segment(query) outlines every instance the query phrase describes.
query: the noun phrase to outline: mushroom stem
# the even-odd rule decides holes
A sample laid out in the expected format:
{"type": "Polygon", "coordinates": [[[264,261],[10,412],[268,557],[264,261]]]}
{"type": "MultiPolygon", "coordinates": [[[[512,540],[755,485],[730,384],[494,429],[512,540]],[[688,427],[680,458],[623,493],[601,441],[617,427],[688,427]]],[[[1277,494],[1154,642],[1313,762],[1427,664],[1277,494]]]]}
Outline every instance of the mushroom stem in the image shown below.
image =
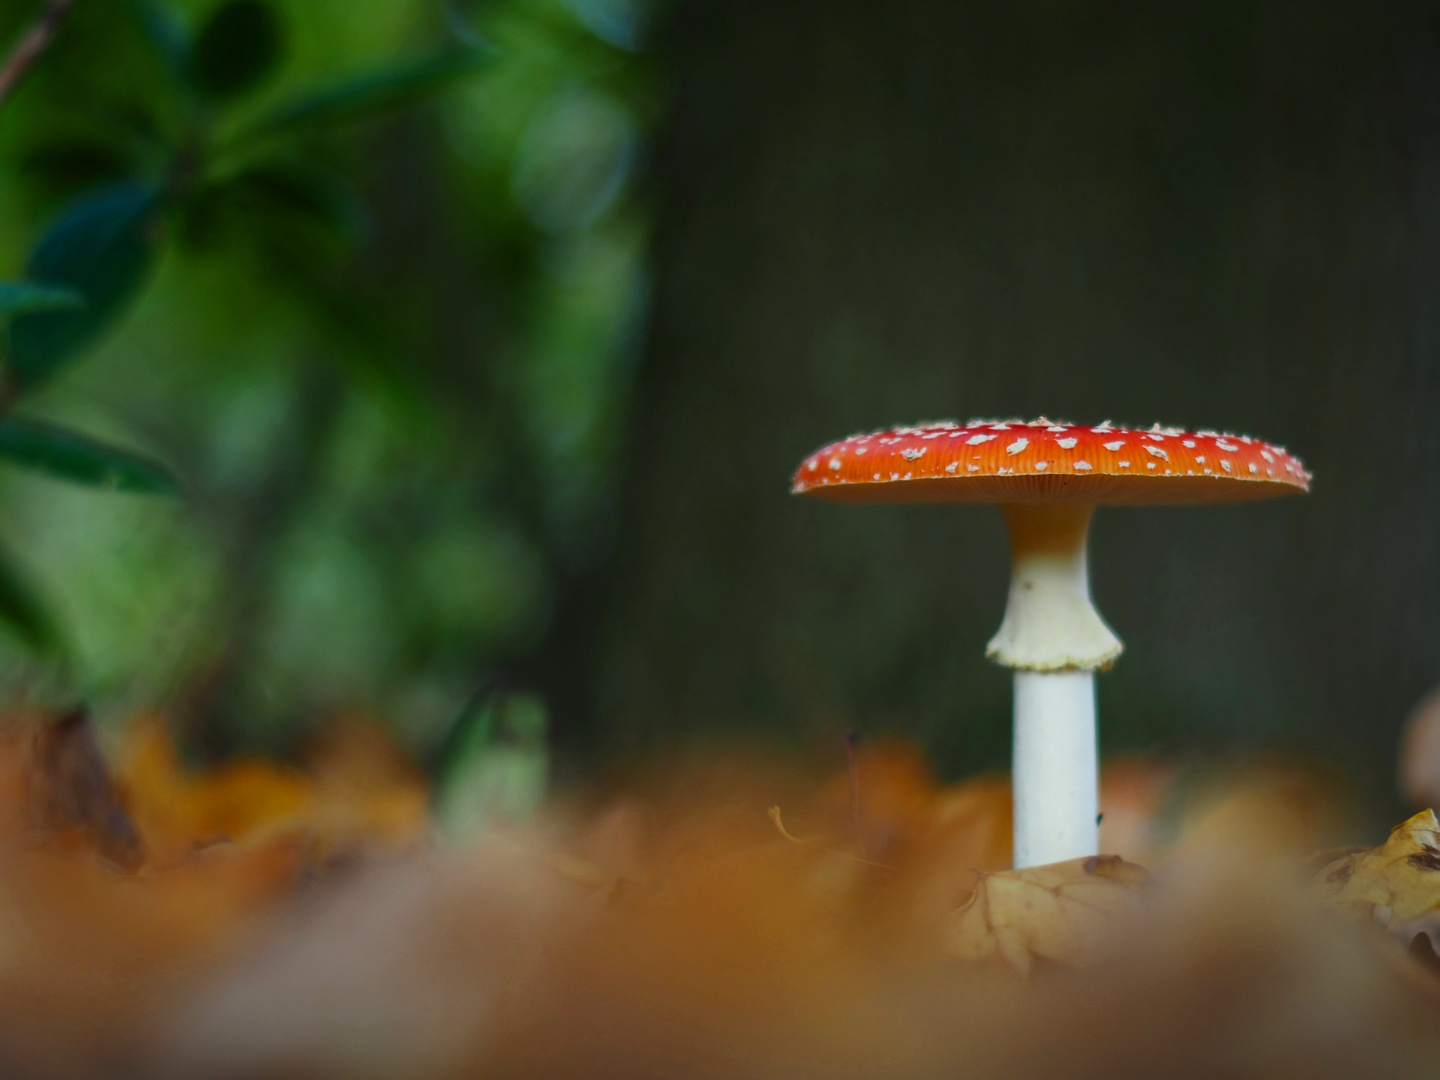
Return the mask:
{"type": "Polygon", "coordinates": [[[1093,670],[1110,666],[1123,650],[1123,645],[1093,606],[1088,581],[1087,536],[1094,507],[1087,505],[1032,503],[1001,506],[1010,536],[1012,572],[1007,608],[1000,628],[988,644],[986,656],[1005,666],[1032,671],[1093,670]]]}
{"type": "Polygon", "coordinates": [[[1098,774],[1094,670],[1111,665],[1124,646],[1095,609],[1088,585],[1087,537],[1093,506],[1033,502],[1002,506],[1011,541],[1012,577],[1005,616],[986,653],[992,660],[1016,669],[1014,684],[1014,734],[1012,767],[1014,802],[1014,865],[1019,869],[1098,853],[1097,796],[1098,774]]]}
{"type": "Polygon", "coordinates": [[[1098,854],[1098,773],[1094,671],[1044,672],[1017,670],[1014,675],[1014,724],[1012,769],[1014,866],[1018,869],[1098,854]]]}

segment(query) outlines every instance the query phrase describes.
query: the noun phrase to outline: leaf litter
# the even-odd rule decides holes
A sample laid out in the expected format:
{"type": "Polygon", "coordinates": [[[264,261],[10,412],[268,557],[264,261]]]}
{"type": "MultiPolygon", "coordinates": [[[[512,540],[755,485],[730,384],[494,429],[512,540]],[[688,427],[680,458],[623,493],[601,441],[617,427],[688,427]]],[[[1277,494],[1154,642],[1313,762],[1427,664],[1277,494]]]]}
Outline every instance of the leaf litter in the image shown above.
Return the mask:
{"type": "Polygon", "coordinates": [[[941,786],[907,748],[879,744],[828,777],[792,764],[737,756],[658,769],[566,798],[529,823],[496,823],[462,846],[435,842],[422,777],[375,728],[355,721],[334,726],[299,767],[254,760],[200,772],[186,768],[159,719],[134,723],[108,759],[83,713],[12,726],[0,741],[0,1069],[5,1076],[246,1077],[991,1077],[1430,1076],[1440,1047],[1440,977],[1411,960],[1395,931],[1431,920],[1440,904],[1434,815],[1416,815],[1378,848],[1333,857],[1308,884],[1304,864],[1317,794],[1263,769],[1213,792],[1164,829],[1153,824],[1175,770],[1136,760],[1106,773],[1104,805],[1130,807],[1122,835],[1150,867],[1113,855],[1017,871],[1008,869],[1009,792],[1002,777],[941,786]]]}

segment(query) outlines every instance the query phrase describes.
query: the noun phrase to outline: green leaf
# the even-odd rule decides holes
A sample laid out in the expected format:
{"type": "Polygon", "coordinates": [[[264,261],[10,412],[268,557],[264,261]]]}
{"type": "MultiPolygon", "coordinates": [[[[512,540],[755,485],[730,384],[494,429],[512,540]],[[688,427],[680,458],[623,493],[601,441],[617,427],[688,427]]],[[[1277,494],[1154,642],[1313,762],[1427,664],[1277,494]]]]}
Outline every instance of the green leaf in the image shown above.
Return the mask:
{"type": "Polygon", "coordinates": [[[74,203],[55,225],[44,235],[30,258],[26,276],[33,281],[70,288],[82,296],[85,306],[77,311],[32,313],[13,320],[9,330],[9,375],[11,391],[24,392],[43,382],[108,328],[136,295],[158,252],[160,239],[159,198],[152,188],[125,182],[74,203]]]}
{"type": "Polygon", "coordinates": [[[326,127],[396,108],[427,97],[482,69],[490,56],[477,48],[462,52],[440,55],[338,81],[281,104],[259,118],[241,137],[241,141],[326,127]]]}
{"type": "Polygon", "coordinates": [[[282,51],[282,32],[278,18],[270,6],[262,0],[231,0],[218,9],[199,32],[192,51],[190,67],[192,80],[201,91],[216,99],[233,98],[253,89],[276,68],[282,51]]]}
{"type": "Polygon", "coordinates": [[[22,641],[36,652],[53,654],[64,652],[63,643],[45,603],[37,595],[14,564],[8,552],[0,548],[0,623],[4,623],[22,641]]]}
{"type": "Polygon", "coordinates": [[[62,138],[37,144],[23,152],[19,164],[20,171],[35,183],[37,188],[58,199],[75,197],[102,187],[122,182],[137,171],[140,156],[132,145],[127,145],[119,141],[119,132],[112,129],[109,138],[98,138],[86,136],[62,138]]]}
{"type": "Polygon", "coordinates": [[[533,815],[544,802],[550,761],[545,742],[547,710],[543,699],[533,693],[492,694],[468,704],[448,738],[447,757],[435,790],[435,812],[443,835],[452,840],[468,840],[495,820],[522,820],[533,815]]]}
{"type": "Polygon", "coordinates": [[[0,620],[23,642],[36,652],[44,654],[61,654],[65,651],[62,639],[45,603],[40,599],[16,567],[7,552],[0,550],[0,620]]]}
{"type": "Polygon", "coordinates": [[[349,244],[359,243],[368,225],[362,202],[354,190],[341,178],[312,168],[272,161],[247,170],[234,177],[226,186],[239,199],[261,206],[292,223],[302,220],[321,226],[349,244]]]}
{"type": "Polygon", "coordinates": [[[24,282],[0,282],[0,316],[12,316],[34,312],[75,310],[83,307],[85,302],[82,295],[71,289],[24,282]]]}
{"type": "Polygon", "coordinates": [[[102,487],[124,492],[177,495],[181,492],[178,481],[165,467],[153,461],[65,429],[37,421],[7,417],[0,419],[0,458],[22,467],[77,484],[102,487]]]}
{"type": "Polygon", "coordinates": [[[131,0],[131,10],[144,36],[161,60],[172,79],[182,80],[189,70],[190,54],[190,44],[184,24],[172,7],[157,0],[131,0]]]}

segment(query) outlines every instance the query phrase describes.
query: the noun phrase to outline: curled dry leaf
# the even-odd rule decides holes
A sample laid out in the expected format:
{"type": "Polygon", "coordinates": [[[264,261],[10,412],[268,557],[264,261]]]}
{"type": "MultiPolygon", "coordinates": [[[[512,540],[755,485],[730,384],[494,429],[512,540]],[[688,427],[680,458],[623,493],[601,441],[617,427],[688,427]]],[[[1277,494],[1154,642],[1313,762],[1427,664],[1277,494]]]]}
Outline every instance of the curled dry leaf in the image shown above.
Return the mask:
{"type": "Polygon", "coordinates": [[[1386,842],[1377,848],[1344,854],[1325,865],[1315,878],[1325,898],[1338,909],[1361,918],[1371,918],[1399,932],[1440,912],[1440,824],[1433,811],[1427,809],[1395,827],[1386,842]]]}
{"type": "Polygon", "coordinates": [[[42,724],[32,736],[24,770],[27,815],[31,842],[46,844],[72,836],[91,846],[110,865],[130,873],[138,869],[145,858],[140,838],[99,747],[87,713],[82,708],[42,724]]]}
{"type": "Polygon", "coordinates": [[[270,761],[238,759],[202,774],[186,770],[164,725],[156,721],[133,724],[119,755],[118,779],[154,862],[162,867],[179,864],[198,848],[223,840],[246,846],[286,837],[304,839],[311,860],[319,865],[361,848],[400,849],[422,838],[428,826],[428,791],[422,776],[373,728],[354,722],[338,727],[319,740],[305,770],[270,761]]]}
{"type": "Polygon", "coordinates": [[[1134,910],[1149,877],[1145,869],[1115,856],[1094,856],[1022,870],[987,873],[977,871],[975,885],[961,907],[953,913],[946,940],[947,952],[960,959],[1000,962],[1028,975],[1038,961],[1070,966],[1093,954],[1114,916],[1134,910]]]}

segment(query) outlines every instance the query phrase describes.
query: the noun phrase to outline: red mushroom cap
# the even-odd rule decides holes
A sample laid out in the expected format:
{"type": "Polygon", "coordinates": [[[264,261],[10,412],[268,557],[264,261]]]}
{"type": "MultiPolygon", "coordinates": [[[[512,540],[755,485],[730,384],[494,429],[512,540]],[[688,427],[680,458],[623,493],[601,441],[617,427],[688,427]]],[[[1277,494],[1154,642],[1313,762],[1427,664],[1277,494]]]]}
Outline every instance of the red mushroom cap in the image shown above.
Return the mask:
{"type": "Polygon", "coordinates": [[[1033,421],[940,422],[857,435],[825,446],[802,462],[793,479],[792,492],[844,502],[924,502],[991,503],[1058,502],[1117,505],[1219,503],[1257,500],[1309,490],[1310,475],[1299,460],[1280,447],[1253,438],[1207,431],[1189,432],[1157,425],[1147,430],[1053,422],[1043,418],[1033,421]]]}

